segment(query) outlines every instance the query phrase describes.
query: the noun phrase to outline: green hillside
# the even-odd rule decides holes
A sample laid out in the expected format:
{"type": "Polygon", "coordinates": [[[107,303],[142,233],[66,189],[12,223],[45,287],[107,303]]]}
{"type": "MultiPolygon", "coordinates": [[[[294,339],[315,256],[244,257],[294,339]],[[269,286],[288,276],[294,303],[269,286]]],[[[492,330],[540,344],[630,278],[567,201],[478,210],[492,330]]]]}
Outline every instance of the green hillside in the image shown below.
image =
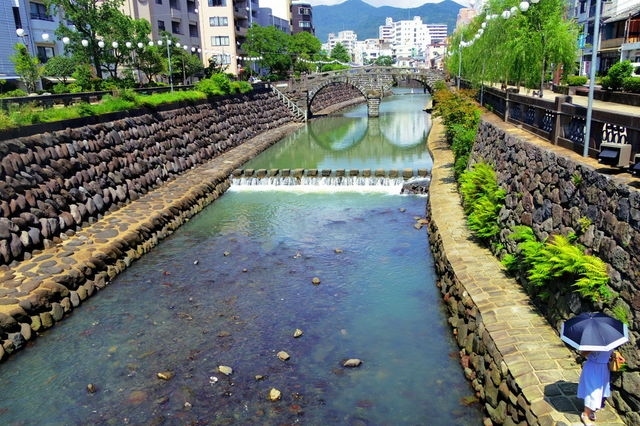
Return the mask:
{"type": "Polygon", "coordinates": [[[415,16],[420,16],[425,24],[446,24],[450,35],[454,30],[458,12],[463,6],[451,0],[445,0],[439,3],[428,3],[416,8],[406,9],[387,6],[379,7],[374,7],[360,0],[349,0],[341,4],[330,6],[313,6],[313,20],[316,31],[316,35],[323,43],[327,42],[328,34],[346,30],[352,30],[356,32],[359,40],[378,37],[378,27],[384,24],[387,17],[391,17],[394,21],[405,20],[411,20],[415,16]]]}

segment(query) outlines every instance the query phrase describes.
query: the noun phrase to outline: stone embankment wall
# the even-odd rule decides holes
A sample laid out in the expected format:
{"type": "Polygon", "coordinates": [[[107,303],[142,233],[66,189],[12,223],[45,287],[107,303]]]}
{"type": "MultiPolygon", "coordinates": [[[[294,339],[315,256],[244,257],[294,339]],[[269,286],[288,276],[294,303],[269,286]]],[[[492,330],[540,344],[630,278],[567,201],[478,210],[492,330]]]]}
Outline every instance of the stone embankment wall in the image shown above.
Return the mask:
{"type": "MultiPolygon", "coordinates": [[[[120,258],[95,258],[84,269],[69,268],[69,272],[51,271],[58,278],[45,284],[31,273],[28,260],[37,255],[44,249],[60,245],[87,225],[99,222],[107,212],[113,213],[155,188],[165,185],[179,175],[209,161],[265,131],[292,121],[291,114],[280,100],[270,92],[262,92],[188,105],[172,110],[131,112],[127,118],[7,140],[0,142],[0,308],[0,360],[32,337],[32,332],[50,326],[93,292],[94,286],[82,287],[85,281],[95,282],[98,288],[111,278],[106,272],[125,268],[122,259],[131,244],[145,250],[154,245],[153,241],[146,245],[145,239],[157,240],[180,225],[173,222],[188,219],[188,214],[200,200],[187,200],[188,205],[172,208],[135,236],[123,236],[120,258]],[[18,283],[13,276],[15,269],[30,279],[18,283]]],[[[221,178],[228,187],[228,174],[221,178]]],[[[113,225],[113,232],[126,224],[113,225]]],[[[215,187],[204,191],[216,192],[215,187]]]]}
{"type": "MultiPolygon", "coordinates": [[[[603,174],[589,166],[511,135],[491,122],[482,121],[470,162],[485,162],[491,164],[497,172],[500,185],[507,190],[506,205],[500,214],[501,233],[499,241],[505,251],[515,253],[517,243],[509,238],[513,226],[524,225],[532,227],[537,237],[542,240],[555,234],[577,234],[579,243],[589,252],[605,261],[609,266],[610,288],[614,295],[613,300],[605,305],[581,299],[573,289],[560,286],[549,289],[550,295],[546,302],[537,299],[536,305],[557,330],[563,320],[583,311],[627,312],[630,332],[630,342],[621,348],[628,364],[628,371],[612,375],[612,403],[628,424],[640,424],[640,351],[638,351],[640,323],[640,191],[603,174]]],[[[470,363],[471,375],[487,397],[488,411],[507,408],[513,414],[527,412],[527,404],[514,378],[501,360],[490,335],[485,330],[481,314],[457,277],[444,274],[440,281],[441,291],[450,299],[445,301],[451,315],[450,322],[457,324],[457,341],[469,354],[471,359],[485,361],[480,363],[470,363]]],[[[446,254],[435,249],[436,264],[446,265],[448,261],[446,254]]],[[[437,245],[437,237],[431,243],[437,245]]]]}
{"type": "Polygon", "coordinates": [[[353,101],[353,103],[365,102],[366,100],[363,94],[357,89],[351,85],[341,83],[337,83],[330,88],[330,90],[322,90],[316,94],[310,107],[312,114],[315,114],[334,105],[345,103],[349,101],[353,101]]]}
{"type": "Polygon", "coordinates": [[[214,103],[204,103],[159,113],[147,113],[124,119],[0,142],[0,266],[29,257],[32,251],[49,246],[62,234],[99,218],[103,213],[135,199],[173,177],[216,156],[271,127],[275,127],[290,120],[290,115],[274,96],[264,94],[225,99],[214,103]]]}

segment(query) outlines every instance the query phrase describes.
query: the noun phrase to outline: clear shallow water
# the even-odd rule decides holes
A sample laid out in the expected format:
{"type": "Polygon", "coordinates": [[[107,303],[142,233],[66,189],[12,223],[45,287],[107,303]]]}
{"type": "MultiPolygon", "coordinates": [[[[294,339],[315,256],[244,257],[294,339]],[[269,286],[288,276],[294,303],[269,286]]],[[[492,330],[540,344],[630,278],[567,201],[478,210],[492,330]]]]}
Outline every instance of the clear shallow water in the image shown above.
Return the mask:
{"type": "Polygon", "coordinates": [[[421,94],[411,94],[408,89],[400,90],[398,95],[385,98],[380,106],[380,117],[368,119],[366,104],[359,105],[339,115],[328,118],[311,120],[305,127],[287,137],[261,155],[247,163],[245,167],[255,169],[266,168],[349,169],[395,169],[414,168],[431,169],[432,161],[424,143],[431,127],[431,116],[422,111],[430,95],[421,94]]]}
{"type": "Polygon", "coordinates": [[[293,191],[257,191],[235,187],[83,305],[70,316],[0,367],[0,425],[223,424],[248,425],[478,425],[483,419],[477,406],[465,406],[461,401],[473,394],[461,371],[436,285],[425,229],[415,230],[416,217],[424,216],[426,199],[413,196],[297,188],[293,191]],[[346,358],[361,358],[364,364],[356,369],[344,369],[340,363],[346,358]],[[271,387],[282,391],[281,401],[267,401],[271,387]],[[275,354],[282,349],[291,355],[290,361],[280,361],[275,354]],[[234,368],[229,377],[218,371],[220,364],[234,368]],[[172,380],[160,380],[156,373],[170,371],[172,380]],[[293,339],[294,329],[303,329],[304,336],[293,339]],[[86,391],[89,382],[98,389],[94,394],[86,391]],[[320,285],[312,285],[313,276],[321,279],[320,285]]]}

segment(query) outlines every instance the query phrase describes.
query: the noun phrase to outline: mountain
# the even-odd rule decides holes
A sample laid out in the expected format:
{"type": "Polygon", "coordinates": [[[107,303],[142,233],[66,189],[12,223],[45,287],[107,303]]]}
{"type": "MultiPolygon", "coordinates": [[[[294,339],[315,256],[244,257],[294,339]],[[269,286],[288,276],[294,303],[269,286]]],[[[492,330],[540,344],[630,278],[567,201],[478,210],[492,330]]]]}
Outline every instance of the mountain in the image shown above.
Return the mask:
{"type": "Polygon", "coordinates": [[[391,17],[394,21],[407,20],[412,20],[414,16],[420,16],[425,24],[447,24],[449,35],[454,30],[458,12],[463,6],[451,0],[445,0],[439,3],[427,3],[419,7],[407,9],[388,6],[374,7],[360,0],[349,0],[340,4],[329,6],[322,5],[313,7],[313,22],[316,29],[316,35],[323,43],[327,42],[328,34],[346,30],[352,30],[357,33],[358,40],[364,40],[370,38],[378,38],[378,28],[385,23],[386,17],[391,17]]]}

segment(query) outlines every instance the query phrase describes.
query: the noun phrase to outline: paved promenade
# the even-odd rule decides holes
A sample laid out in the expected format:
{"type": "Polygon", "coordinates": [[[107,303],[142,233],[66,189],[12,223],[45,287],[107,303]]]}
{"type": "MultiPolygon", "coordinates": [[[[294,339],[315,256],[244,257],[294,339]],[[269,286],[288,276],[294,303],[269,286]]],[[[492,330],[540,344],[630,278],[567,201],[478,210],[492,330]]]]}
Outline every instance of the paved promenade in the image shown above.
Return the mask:
{"type": "MultiPolygon", "coordinates": [[[[441,232],[445,251],[456,274],[479,309],[485,324],[527,399],[531,402],[534,411],[544,425],[581,425],[582,400],[576,397],[580,366],[575,362],[576,354],[561,341],[557,332],[532,307],[526,294],[519,283],[505,275],[504,268],[489,250],[476,244],[468,230],[453,175],[453,154],[444,138],[444,129],[439,120],[434,120],[429,139],[429,147],[434,160],[431,185],[429,191],[432,218],[441,232]]],[[[486,114],[484,118],[534,143],[543,144],[551,149],[561,149],[526,132],[504,123],[492,114],[486,114]]],[[[614,426],[625,424],[611,407],[598,412],[598,425],[614,426]]],[[[581,157],[564,149],[563,154],[581,157]]]]}

